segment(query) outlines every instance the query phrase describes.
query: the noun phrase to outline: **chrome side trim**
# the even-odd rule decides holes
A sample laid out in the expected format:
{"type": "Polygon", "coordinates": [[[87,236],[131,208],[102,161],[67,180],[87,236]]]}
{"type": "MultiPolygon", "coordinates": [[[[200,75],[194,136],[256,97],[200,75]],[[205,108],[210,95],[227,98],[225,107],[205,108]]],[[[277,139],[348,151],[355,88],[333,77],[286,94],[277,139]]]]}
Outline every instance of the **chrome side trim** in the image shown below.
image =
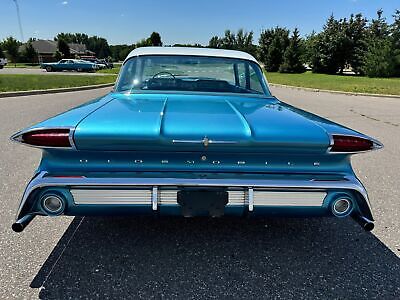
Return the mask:
{"type": "Polygon", "coordinates": [[[301,190],[308,190],[343,189],[352,190],[358,192],[365,200],[369,210],[371,209],[366,190],[357,178],[353,176],[346,176],[343,180],[329,181],[301,180],[242,179],[211,179],[195,178],[191,179],[179,178],[90,178],[86,177],[80,178],[74,178],[46,177],[47,171],[42,171],[35,177],[31,181],[26,188],[17,213],[17,219],[20,219],[20,214],[30,194],[35,190],[42,187],[51,186],[83,187],[94,186],[105,186],[114,188],[119,187],[149,187],[150,198],[148,203],[151,204],[151,187],[155,186],[170,187],[182,186],[205,187],[225,187],[236,188],[256,188],[272,190],[277,189],[290,190],[288,189],[301,190]]]}
{"type": "Polygon", "coordinates": [[[325,198],[327,194],[326,192],[315,191],[309,192],[290,192],[278,191],[280,192],[272,191],[259,191],[255,190],[254,193],[254,206],[294,206],[317,207],[321,207],[325,198]]]}
{"type": "MultiPolygon", "coordinates": [[[[175,139],[171,141],[174,143],[189,143],[202,144],[204,143],[204,139],[198,140],[177,140],[175,139]]],[[[231,141],[215,140],[209,139],[208,142],[208,144],[233,144],[240,143],[237,141],[231,141]]]]}

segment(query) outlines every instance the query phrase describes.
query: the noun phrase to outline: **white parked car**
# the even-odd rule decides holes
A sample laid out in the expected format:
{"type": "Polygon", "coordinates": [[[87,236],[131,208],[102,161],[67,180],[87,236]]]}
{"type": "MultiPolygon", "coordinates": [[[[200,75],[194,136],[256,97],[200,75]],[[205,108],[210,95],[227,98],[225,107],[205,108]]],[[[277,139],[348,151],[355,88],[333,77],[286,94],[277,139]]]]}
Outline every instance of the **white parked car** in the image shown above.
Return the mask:
{"type": "Polygon", "coordinates": [[[0,58],[0,69],[1,69],[6,65],[7,65],[8,62],[6,58],[0,58]]]}

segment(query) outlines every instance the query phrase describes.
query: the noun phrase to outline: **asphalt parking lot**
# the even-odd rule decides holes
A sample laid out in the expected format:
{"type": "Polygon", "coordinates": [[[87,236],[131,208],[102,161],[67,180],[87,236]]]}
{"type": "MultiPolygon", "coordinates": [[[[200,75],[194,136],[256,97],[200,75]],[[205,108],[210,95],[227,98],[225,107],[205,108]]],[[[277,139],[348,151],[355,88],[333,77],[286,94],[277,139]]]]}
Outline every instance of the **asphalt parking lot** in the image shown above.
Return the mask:
{"type": "Polygon", "coordinates": [[[351,219],[340,220],[333,218],[291,219],[284,218],[260,220],[234,219],[182,219],[73,217],[53,218],[36,218],[23,233],[17,234],[10,229],[20,197],[40,158],[39,150],[18,145],[7,140],[11,134],[22,128],[106,93],[108,89],[0,99],[0,173],[1,177],[0,194],[0,299],[31,298],[56,299],[99,298],[183,298],[187,299],[210,298],[280,298],[400,299],[400,175],[400,99],[337,95],[300,91],[295,89],[273,88],[273,93],[282,100],[373,136],[385,144],[385,150],[355,156],[353,160],[355,170],[368,189],[376,221],[374,232],[366,233],[351,219]]]}

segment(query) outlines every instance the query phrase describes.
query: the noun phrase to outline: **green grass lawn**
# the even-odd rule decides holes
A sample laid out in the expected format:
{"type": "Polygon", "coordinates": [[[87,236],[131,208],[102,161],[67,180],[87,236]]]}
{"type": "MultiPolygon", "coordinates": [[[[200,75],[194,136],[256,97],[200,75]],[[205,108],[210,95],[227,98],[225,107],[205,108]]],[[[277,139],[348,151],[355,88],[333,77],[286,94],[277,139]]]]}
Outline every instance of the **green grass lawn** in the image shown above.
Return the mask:
{"type": "Polygon", "coordinates": [[[114,68],[110,69],[104,69],[97,71],[98,73],[113,74],[118,74],[120,70],[121,66],[122,65],[115,65],[114,63],[114,68]]]}
{"type": "Polygon", "coordinates": [[[287,74],[266,72],[266,78],[270,83],[281,84],[300,87],[305,87],[319,89],[339,91],[363,93],[384,94],[400,95],[400,78],[372,78],[348,75],[336,75],[316,74],[311,72],[307,72],[302,74],[287,74]]]}
{"type": "Polygon", "coordinates": [[[81,86],[94,85],[108,83],[113,83],[116,79],[115,75],[96,76],[84,75],[16,75],[0,74],[0,92],[16,91],[37,90],[57,88],[76,87],[81,86]]]}

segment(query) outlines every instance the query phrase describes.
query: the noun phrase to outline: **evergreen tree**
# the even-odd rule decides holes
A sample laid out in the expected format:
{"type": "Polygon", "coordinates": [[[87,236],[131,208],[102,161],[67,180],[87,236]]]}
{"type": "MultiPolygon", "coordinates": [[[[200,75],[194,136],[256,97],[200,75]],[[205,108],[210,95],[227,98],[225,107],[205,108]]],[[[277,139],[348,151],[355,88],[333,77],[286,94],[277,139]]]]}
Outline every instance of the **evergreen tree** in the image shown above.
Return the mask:
{"type": "Polygon", "coordinates": [[[267,71],[274,72],[278,71],[283,61],[283,56],[285,51],[289,44],[289,31],[284,28],[277,27],[273,29],[265,30],[261,33],[259,41],[260,47],[260,59],[264,64],[267,71]]]}
{"type": "Polygon", "coordinates": [[[23,55],[27,62],[34,64],[37,60],[37,53],[35,49],[32,44],[32,42],[28,42],[25,47],[23,54],[23,55]]]}
{"type": "Polygon", "coordinates": [[[365,54],[363,70],[366,75],[370,77],[389,77],[394,75],[395,67],[395,63],[393,54],[392,43],[387,39],[381,38],[379,39],[371,40],[367,53],[365,54]]]}
{"type": "Polygon", "coordinates": [[[317,35],[317,39],[315,44],[315,48],[313,52],[315,56],[312,59],[312,64],[313,72],[333,74],[337,73],[344,64],[339,53],[340,49],[343,45],[343,36],[340,31],[340,22],[331,15],[324,26],[323,31],[317,35]]]}
{"type": "Polygon", "coordinates": [[[53,56],[56,61],[58,61],[62,59],[62,53],[61,52],[57,50],[54,54],[53,56]]]}
{"type": "Polygon", "coordinates": [[[19,57],[19,47],[21,43],[17,41],[17,40],[10,36],[4,40],[2,44],[5,51],[7,51],[7,54],[9,58],[12,63],[16,64],[17,61],[19,57]]]}
{"type": "Polygon", "coordinates": [[[214,36],[210,39],[208,47],[211,48],[221,48],[220,41],[219,37],[218,36],[214,36]]]}
{"type": "Polygon", "coordinates": [[[289,45],[286,49],[284,54],[283,61],[278,70],[283,73],[301,73],[305,72],[305,68],[301,56],[302,52],[301,47],[301,40],[298,29],[296,27],[290,39],[289,45]]]}
{"type": "Polygon", "coordinates": [[[151,46],[151,42],[149,38],[145,39],[142,39],[135,44],[135,46],[136,48],[145,47],[151,46]]]}
{"type": "Polygon", "coordinates": [[[1,41],[0,43],[0,58],[5,58],[5,56],[2,48],[1,41]]]}
{"type": "Polygon", "coordinates": [[[251,54],[256,57],[257,51],[257,47],[253,43],[253,32],[247,32],[240,28],[237,33],[233,32],[230,30],[226,30],[223,37],[214,36],[210,39],[209,44],[209,48],[216,48],[236,50],[243,51],[251,54]]]}
{"type": "Polygon", "coordinates": [[[160,34],[157,32],[153,32],[150,36],[151,45],[154,46],[162,46],[162,43],[160,34]]]}
{"type": "Polygon", "coordinates": [[[378,18],[372,21],[368,29],[368,40],[367,38],[368,47],[363,60],[363,67],[362,69],[365,74],[370,77],[387,77],[394,76],[396,71],[396,58],[393,40],[390,34],[390,27],[386,21],[382,16],[383,11],[378,9],[377,14],[378,18]]]}
{"type": "Polygon", "coordinates": [[[88,50],[95,52],[96,56],[100,58],[105,58],[110,56],[111,54],[110,48],[108,43],[106,39],[101,37],[96,36],[92,36],[88,38],[87,43],[86,45],[88,50]]]}
{"type": "Polygon", "coordinates": [[[392,25],[391,24],[392,44],[394,59],[394,76],[400,76],[400,10],[396,10],[394,16],[393,14],[394,20],[394,21],[392,25]]]}
{"type": "Polygon", "coordinates": [[[349,22],[347,35],[350,41],[350,46],[348,59],[347,63],[351,66],[352,71],[358,74],[363,74],[362,68],[365,55],[368,48],[367,35],[366,24],[367,26],[367,19],[360,14],[358,14],[354,17],[352,14],[349,22]]]}
{"type": "Polygon", "coordinates": [[[60,53],[62,53],[63,57],[66,58],[70,58],[70,48],[68,44],[65,40],[61,39],[58,39],[57,47],[60,53]]]}

